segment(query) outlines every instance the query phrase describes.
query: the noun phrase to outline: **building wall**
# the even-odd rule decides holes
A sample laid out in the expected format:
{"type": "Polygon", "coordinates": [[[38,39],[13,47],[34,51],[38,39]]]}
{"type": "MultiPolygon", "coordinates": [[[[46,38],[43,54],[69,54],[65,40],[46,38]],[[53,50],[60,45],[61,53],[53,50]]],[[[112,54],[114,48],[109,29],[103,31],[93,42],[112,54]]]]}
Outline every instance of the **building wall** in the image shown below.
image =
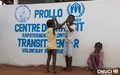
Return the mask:
{"type": "MultiPolygon", "coordinates": [[[[35,37],[33,38],[29,37],[25,37],[21,34],[29,33],[30,34],[34,33],[41,34],[46,34],[44,30],[46,29],[46,21],[56,16],[58,20],[60,23],[64,22],[69,14],[70,13],[74,14],[76,18],[75,22],[76,26],[76,35],[74,36],[76,40],[74,41],[73,58],[73,66],[77,66],[86,67],[87,65],[86,61],[90,53],[94,51],[94,46],[96,42],[100,42],[103,44],[104,60],[104,68],[114,68],[118,67],[120,68],[120,32],[120,21],[120,0],[113,0],[111,1],[90,1],[92,2],[85,1],[81,2],[77,2],[77,3],[77,8],[79,4],[82,8],[83,9],[79,9],[81,12],[76,11],[72,13],[71,10],[68,9],[72,6],[70,5],[76,4],[75,2],[56,3],[38,4],[30,4],[26,5],[30,10],[31,11],[31,15],[29,19],[28,20],[24,22],[25,19],[29,17],[29,10],[23,9],[25,8],[21,8],[20,9],[21,5],[0,6],[0,57],[0,64],[9,64],[22,66],[35,65],[33,66],[44,64],[46,64],[47,55],[45,52],[46,47],[44,41],[47,37],[35,37]],[[31,47],[31,45],[35,45],[32,42],[29,48],[28,46],[24,44],[30,44],[30,40],[35,40],[33,39],[41,40],[43,41],[40,46],[41,47],[31,47]],[[25,49],[23,48],[32,49],[40,49],[41,52],[33,53],[35,52],[30,53],[26,51],[22,51],[25,49]],[[26,26],[34,26],[29,28],[34,30],[33,32],[26,26]],[[25,39],[22,42],[18,39],[25,39]],[[84,13],[83,11],[84,7],[85,9],[84,13]],[[24,42],[27,40],[29,42],[24,42]],[[25,26],[23,28],[22,24],[23,25],[25,26]],[[38,28],[38,30],[34,29],[38,28]],[[83,5],[80,4],[82,3],[83,5]],[[37,26],[35,25],[38,24],[37,26]],[[40,27],[40,32],[39,30],[40,27]]],[[[57,57],[57,65],[61,66],[65,66],[65,61],[62,52],[58,52],[57,57]]],[[[64,48],[62,40],[64,40],[64,37],[60,36],[56,37],[61,41],[57,41],[57,46],[59,50],[60,51],[64,50],[64,48]]],[[[64,32],[59,31],[60,34],[63,34],[64,32]]],[[[23,5],[22,6],[27,8],[23,5]]]]}

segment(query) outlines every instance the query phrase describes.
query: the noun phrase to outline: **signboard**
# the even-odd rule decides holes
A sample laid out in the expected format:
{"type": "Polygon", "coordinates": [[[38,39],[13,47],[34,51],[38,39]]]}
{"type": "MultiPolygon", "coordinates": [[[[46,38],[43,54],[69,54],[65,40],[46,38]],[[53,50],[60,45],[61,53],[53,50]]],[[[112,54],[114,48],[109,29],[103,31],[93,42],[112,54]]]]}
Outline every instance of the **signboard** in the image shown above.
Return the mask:
{"type": "MultiPolygon", "coordinates": [[[[104,58],[104,67],[120,67],[119,55],[120,43],[120,33],[119,35],[120,30],[118,29],[120,26],[120,21],[119,23],[120,15],[120,9],[119,11],[120,6],[120,4],[119,6],[120,1],[88,1],[82,1],[84,2],[79,1],[77,2],[71,2],[59,3],[39,4],[18,5],[0,6],[0,46],[1,50],[0,55],[0,63],[12,64],[16,65],[20,65],[24,66],[29,65],[36,65],[45,64],[46,62],[47,57],[46,50],[46,41],[47,43],[46,32],[47,28],[46,21],[51,18],[56,17],[59,23],[63,23],[66,19],[68,15],[73,14],[75,17],[74,25],[76,26],[74,43],[73,48],[74,46],[73,53],[73,66],[87,66],[86,62],[89,55],[93,50],[94,52],[94,44],[97,42],[101,42],[103,45],[103,51],[105,55],[104,58]]],[[[62,55],[64,48],[65,29],[58,29],[60,30],[56,30],[57,44],[57,65],[65,66],[64,56],[62,55]]]]}

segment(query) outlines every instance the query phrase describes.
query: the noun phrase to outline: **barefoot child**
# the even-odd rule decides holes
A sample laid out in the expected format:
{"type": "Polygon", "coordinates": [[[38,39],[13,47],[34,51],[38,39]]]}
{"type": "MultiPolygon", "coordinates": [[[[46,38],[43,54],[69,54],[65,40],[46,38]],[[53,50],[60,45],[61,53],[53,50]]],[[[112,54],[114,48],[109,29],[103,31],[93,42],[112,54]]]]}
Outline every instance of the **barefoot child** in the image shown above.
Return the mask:
{"type": "Polygon", "coordinates": [[[52,61],[53,67],[53,73],[56,73],[55,66],[56,68],[56,51],[57,47],[56,44],[56,40],[55,29],[58,29],[56,28],[55,27],[55,22],[54,21],[58,22],[57,21],[56,19],[51,19],[47,21],[47,27],[48,25],[47,34],[47,46],[48,54],[47,52],[48,55],[46,64],[47,68],[47,72],[49,73],[50,72],[49,68],[49,64],[52,56],[53,58],[53,63],[52,61]]]}
{"type": "Polygon", "coordinates": [[[87,61],[88,67],[88,69],[93,71],[97,72],[98,69],[102,69],[103,67],[103,55],[104,55],[102,51],[102,43],[98,42],[96,43],[94,48],[95,48],[94,52],[92,52],[89,56],[87,61]]]}
{"type": "Polygon", "coordinates": [[[63,53],[65,57],[66,67],[63,69],[66,71],[71,71],[72,67],[71,68],[72,64],[72,57],[73,45],[74,39],[75,35],[74,37],[75,33],[75,24],[74,26],[73,22],[75,18],[74,15],[69,15],[67,19],[60,27],[61,27],[66,29],[66,33],[64,34],[66,34],[65,39],[65,45],[64,52],[63,53]]]}

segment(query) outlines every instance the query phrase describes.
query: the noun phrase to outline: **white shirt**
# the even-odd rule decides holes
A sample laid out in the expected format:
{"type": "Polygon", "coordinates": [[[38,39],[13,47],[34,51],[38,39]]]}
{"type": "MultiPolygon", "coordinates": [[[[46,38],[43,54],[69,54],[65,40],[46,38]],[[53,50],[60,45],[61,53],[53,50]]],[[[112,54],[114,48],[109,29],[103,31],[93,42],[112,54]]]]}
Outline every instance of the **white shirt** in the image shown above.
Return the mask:
{"type": "Polygon", "coordinates": [[[75,25],[74,24],[69,27],[74,30],[74,31],[70,32],[66,24],[61,28],[65,28],[66,30],[66,34],[65,32],[66,37],[65,38],[65,42],[73,42],[74,40],[75,34],[75,25]]]}

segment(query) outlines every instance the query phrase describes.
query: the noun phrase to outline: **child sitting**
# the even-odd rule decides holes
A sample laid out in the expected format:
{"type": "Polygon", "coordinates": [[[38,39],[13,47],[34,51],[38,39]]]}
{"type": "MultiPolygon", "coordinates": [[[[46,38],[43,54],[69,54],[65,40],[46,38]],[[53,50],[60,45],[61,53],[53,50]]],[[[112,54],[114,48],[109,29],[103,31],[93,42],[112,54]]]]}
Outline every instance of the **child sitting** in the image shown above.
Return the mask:
{"type": "Polygon", "coordinates": [[[98,69],[102,69],[103,67],[103,59],[104,53],[102,51],[102,43],[98,42],[96,43],[94,48],[95,48],[94,52],[91,53],[88,58],[87,63],[88,65],[88,69],[93,71],[97,72],[98,69]]]}

